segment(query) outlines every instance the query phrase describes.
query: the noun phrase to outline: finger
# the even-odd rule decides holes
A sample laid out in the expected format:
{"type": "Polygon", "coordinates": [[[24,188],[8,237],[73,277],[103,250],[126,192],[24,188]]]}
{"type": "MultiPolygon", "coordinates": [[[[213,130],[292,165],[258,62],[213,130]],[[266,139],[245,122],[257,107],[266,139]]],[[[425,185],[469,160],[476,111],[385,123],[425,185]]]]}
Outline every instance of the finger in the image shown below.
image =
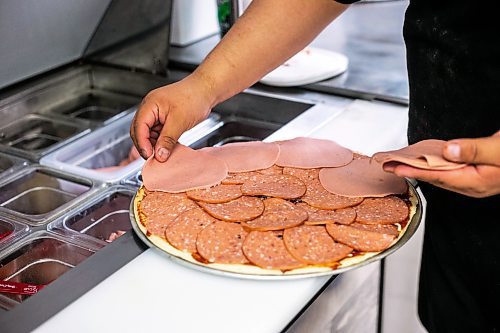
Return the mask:
{"type": "Polygon", "coordinates": [[[153,146],[150,140],[150,135],[151,129],[157,125],[157,123],[161,121],[159,114],[159,109],[156,103],[152,102],[148,102],[147,99],[141,106],[136,114],[136,118],[133,124],[133,130],[135,138],[136,145],[138,150],[142,157],[147,159],[153,152],[153,146]]]}
{"type": "Polygon", "coordinates": [[[500,166],[500,136],[493,135],[495,136],[473,139],[459,139],[450,141],[446,143],[443,154],[446,159],[456,162],[463,162],[471,164],[483,164],[500,166]]]}
{"type": "Polygon", "coordinates": [[[155,147],[155,158],[161,162],[165,162],[168,158],[182,133],[187,129],[184,128],[183,121],[176,119],[175,113],[172,112],[168,115],[162,130],[156,142],[155,147]]]}

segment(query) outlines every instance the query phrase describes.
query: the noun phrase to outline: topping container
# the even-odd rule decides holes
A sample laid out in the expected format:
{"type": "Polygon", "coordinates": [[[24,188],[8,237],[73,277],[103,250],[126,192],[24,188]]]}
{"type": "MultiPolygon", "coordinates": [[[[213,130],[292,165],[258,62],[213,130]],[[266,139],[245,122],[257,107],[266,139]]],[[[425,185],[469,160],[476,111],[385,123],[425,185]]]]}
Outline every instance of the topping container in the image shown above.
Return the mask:
{"type": "Polygon", "coordinates": [[[130,203],[135,193],[134,189],[124,186],[118,185],[109,188],[81,206],[74,212],[49,224],[48,229],[59,234],[84,239],[99,246],[105,246],[132,228],[129,216],[129,211],[130,203]]]}
{"type": "Polygon", "coordinates": [[[0,217],[0,251],[18,240],[26,235],[30,230],[28,226],[14,221],[5,217],[0,217]]]}
{"type": "MultiPolygon", "coordinates": [[[[40,231],[33,234],[1,254],[0,263],[0,281],[30,284],[40,286],[48,285],[66,272],[71,269],[96,252],[98,248],[79,241],[69,241],[61,237],[44,231],[40,231]]],[[[27,299],[31,295],[27,294],[0,293],[0,307],[8,310],[27,299]]]]}
{"type": "Polygon", "coordinates": [[[97,190],[97,184],[87,179],[64,173],[41,166],[37,165],[33,165],[25,168],[14,175],[8,180],[0,181],[0,215],[7,215],[16,217],[26,221],[30,225],[36,226],[48,223],[53,219],[64,214],[81,200],[83,200],[97,190]]]}
{"type": "Polygon", "coordinates": [[[45,165],[100,181],[112,183],[117,183],[126,178],[138,172],[144,163],[143,159],[139,157],[131,162],[128,161],[130,151],[133,145],[129,132],[132,119],[135,114],[129,114],[111,124],[99,129],[80,139],[42,158],[40,164],[45,165]],[[119,166],[124,160],[127,164],[123,166],[119,166]]]}

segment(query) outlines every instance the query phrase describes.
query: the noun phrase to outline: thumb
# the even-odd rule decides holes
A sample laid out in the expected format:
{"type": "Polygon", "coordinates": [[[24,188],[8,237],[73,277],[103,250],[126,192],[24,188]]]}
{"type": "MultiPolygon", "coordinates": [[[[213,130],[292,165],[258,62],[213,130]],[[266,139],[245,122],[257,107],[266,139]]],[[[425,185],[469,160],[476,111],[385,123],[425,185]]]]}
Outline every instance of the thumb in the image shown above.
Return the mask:
{"type": "Polygon", "coordinates": [[[444,157],[450,161],[473,164],[481,164],[496,165],[500,166],[500,136],[496,135],[492,135],[494,136],[474,139],[462,139],[452,140],[446,143],[443,153],[444,157]]]}
{"type": "Polygon", "coordinates": [[[160,134],[156,142],[155,147],[155,158],[160,162],[164,162],[168,159],[176,144],[179,138],[186,129],[182,126],[183,122],[175,119],[174,113],[170,113],[167,117],[160,134]]]}

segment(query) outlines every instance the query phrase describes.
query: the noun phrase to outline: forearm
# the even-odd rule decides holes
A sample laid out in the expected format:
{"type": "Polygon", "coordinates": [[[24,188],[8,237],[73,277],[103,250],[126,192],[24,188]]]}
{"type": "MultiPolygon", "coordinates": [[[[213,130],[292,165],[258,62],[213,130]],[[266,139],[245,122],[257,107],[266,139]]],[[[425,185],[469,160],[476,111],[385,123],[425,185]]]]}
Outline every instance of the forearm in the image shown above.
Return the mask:
{"type": "Polygon", "coordinates": [[[191,76],[205,85],[213,106],[238,93],[256,82],[267,73],[280,65],[311,42],[328,24],[342,13],[348,7],[332,0],[254,0],[248,8],[213,51],[208,56],[191,76]]]}

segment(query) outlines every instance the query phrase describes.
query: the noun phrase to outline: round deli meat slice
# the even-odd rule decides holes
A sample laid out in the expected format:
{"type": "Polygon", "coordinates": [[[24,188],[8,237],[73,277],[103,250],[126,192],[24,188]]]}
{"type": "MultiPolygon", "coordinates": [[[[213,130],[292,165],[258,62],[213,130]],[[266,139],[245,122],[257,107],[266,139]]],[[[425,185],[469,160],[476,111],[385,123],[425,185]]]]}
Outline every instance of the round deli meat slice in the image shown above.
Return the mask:
{"type": "Polygon", "coordinates": [[[248,172],[234,173],[229,173],[227,177],[221,181],[222,184],[233,185],[240,185],[247,181],[255,178],[255,176],[260,175],[260,173],[256,171],[252,171],[248,172]]]}
{"type": "Polygon", "coordinates": [[[367,224],[392,224],[402,222],[408,219],[409,215],[409,208],[405,201],[395,196],[388,196],[390,197],[376,198],[366,198],[361,204],[356,207],[356,222],[367,224]]]}
{"type": "Polygon", "coordinates": [[[210,263],[237,264],[243,264],[248,263],[248,260],[243,253],[242,249],[242,245],[248,233],[242,228],[240,224],[234,223],[228,223],[220,221],[217,221],[209,225],[199,232],[196,242],[197,251],[200,256],[210,263]]]}
{"type": "Polygon", "coordinates": [[[377,163],[371,163],[370,159],[356,159],[347,165],[339,168],[322,168],[319,174],[319,178],[322,185],[328,192],[339,195],[353,197],[383,197],[392,194],[403,194],[407,192],[408,186],[405,180],[391,173],[383,171],[381,165],[377,163]]]}
{"type": "Polygon", "coordinates": [[[357,222],[350,225],[351,227],[367,231],[377,232],[390,235],[397,236],[399,235],[399,231],[397,226],[396,225],[388,224],[367,224],[357,223],[357,222]]]}
{"type": "Polygon", "coordinates": [[[286,168],[283,168],[283,174],[294,176],[298,178],[307,184],[308,183],[312,181],[320,179],[319,178],[319,173],[320,169],[304,169],[288,167],[284,167],[286,168]]]}
{"type": "Polygon", "coordinates": [[[304,225],[293,228],[286,229],[283,234],[285,245],[289,252],[298,260],[304,263],[312,265],[331,265],[336,264],[352,252],[352,248],[343,244],[337,243],[330,236],[327,232],[324,226],[319,226],[304,225]]]}
{"type": "Polygon", "coordinates": [[[271,230],[280,230],[293,227],[302,224],[307,219],[308,215],[306,211],[290,202],[277,198],[268,198],[264,200],[265,209],[262,215],[255,219],[241,223],[243,226],[252,230],[266,231],[271,230]]]}
{"type": "Polygon", "coordinates": [[[303,201],[312,206],[316,208],[329,210],[336,209],[340,209],[355,206],[359,204],[363,201],[363,197],[350,197],[338,195],[328,192],[322,185],[318,180],[314,180],[307,183],[307,190],[305,194],[301,199],[303,201]]]}
{"type": "Polygon", "coordinates": [[[140,203],[139,207],[139,211],[145,215],[145,225],[149,233],[165,238],[164,231],[181,213],[197,207],[196,203],[187,197],[186,194],[182,193],[175,194],[163,192],[149,192],[140,203]]]}
{"type": "Polygon", "coordinates": [[[254,197],[243,196],[239,198],[225,203],[211,203],[199,202],[198,204],[209,214],[217,219],[229,222],[241,222],[254,219],[260,216],[264,210],[264,205],[261,199],[254,197]]]}
{"type": "Polygon", "coordinates": [[[452,170],[461,168],[466,166],[466,164],[452,162],[445,159],[442,154],[447,141],[431,139],[421,141],[398,150],[377,153],[373,155],[373,159],[382,165],[389,162],[397,162],[409,165],[418,168],[430,170],[452,170]]]}
{"type": "Polygon", "coordinates": [[[348,149],[339,145],[333,141],[303,137],[298,137],[290,140],[278,141],[280,148],[280,153],[276,164],[280,166],[287,167],[304,168],[304,169],[328,167],[337,167],[345,165],[351,162],[353,158],[353,153],[348,149]]]}
{"type": "Polygon", "coordinates": [[[210,188],[187,191],[186,193],[188,197],[196,201],[200,201],[210,203],[222,203],[237,199],[242,196],[240,185],[227,185],[221,184],[210,188]]]}
{"type": "Polygon", "coordinates": [[[289,270],[299,268],[305,266],[304,264],[293,257],[286,248],[283,239],[283,231],[252,231],[247,236],[243,244],[243,252],[250,262],[262,268],[267,269],[289,270]]]}
{"type": "Polygon", "coordinates": [[[356,210],[350,207],[336,210],[326,210],[318,209],[307,204],[307,203],[302,202],[295,204],[308,212],[308,219],[304,223],[308,225],[320,225],[330,223],[346,224],[347,225],[353,223],[355,219],[356,215],[356,210]]]}
{"type": "Polygon", "coordinates": [[[219,184],[228,174],[228,169],[226,163],[222,160],[199,150],[194,150],[178,143],[174,148],[170,156],[167,161],[162,163],[158,161],[152,155],[145,163],[142,172],[143,184],[148,190],[161,191],[173,193],[178,193],[200,188],[205,188],[219,184]]]}
{"type": "Polygon", "coordinates": [[[243,142],[229,143],[219,147],[210,147],[201,149],[201,151],[205,152],[222,160],[227,164],[229,172],[245,172],[264,169],[272,167],[278,158],[280,150],[279,145],[273,142],[250,141],[252,142],[243,142]]]}
{"type": "Polygon", "coordinates": [[[269,168],[256,171],[261,174],[269,174],[278,175],[283,174],[283,168],[276,165],[274,165],[269,168]]]}
{"type": "Polygon", "coordinates": [[[212,223],[214,223],[216,220],[198,207],[181,213],[166,229],[165,234],[166,238],[169,243],[176,248],[182,251],[193,253],[197,251],[196,244],[197,237],[199,232],[212,223]]]}
{"type": "Polygon", "coordinates": [[[285,199],[293,199],[300,198],[306,191],[306,186],[301,180],[295,177],[287,175],[260,175],[246,181],[241,187],[242,194],[256,196],[266,196],[285,199]]]}
{"type": "Polygon", "coordinates": [[[346,245],[358,251],[365,252],[375,252],[382,251],[391,246],[396,237],[395,236],[377,232],[362,230],[351,226],[334,224],[326,225],[326,229],[333,239],[338,242],[346,245]]]}

